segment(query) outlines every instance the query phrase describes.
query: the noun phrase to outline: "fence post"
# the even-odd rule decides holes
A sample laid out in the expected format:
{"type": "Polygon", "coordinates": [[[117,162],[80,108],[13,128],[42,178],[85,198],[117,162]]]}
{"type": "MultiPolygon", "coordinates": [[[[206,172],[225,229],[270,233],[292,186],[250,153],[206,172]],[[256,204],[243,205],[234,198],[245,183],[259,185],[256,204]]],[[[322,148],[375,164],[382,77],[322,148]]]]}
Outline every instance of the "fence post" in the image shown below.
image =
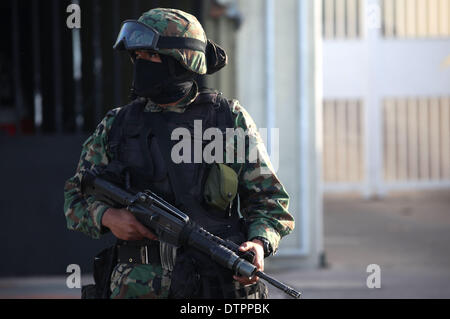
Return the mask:
{"type": "Polygon", "coordinates": [[[366,88],[365,121],[365,155],[366,181],[363,194],[365,198],[381,197],[386,194],[383,185],[383,140],[381,96],[378,87],[379,60],[377,57],[378,48],[381,40],[381,0],[365,0],[362,9],[365,29],[367,54],[367,71],[368,79],[366,88]]]}

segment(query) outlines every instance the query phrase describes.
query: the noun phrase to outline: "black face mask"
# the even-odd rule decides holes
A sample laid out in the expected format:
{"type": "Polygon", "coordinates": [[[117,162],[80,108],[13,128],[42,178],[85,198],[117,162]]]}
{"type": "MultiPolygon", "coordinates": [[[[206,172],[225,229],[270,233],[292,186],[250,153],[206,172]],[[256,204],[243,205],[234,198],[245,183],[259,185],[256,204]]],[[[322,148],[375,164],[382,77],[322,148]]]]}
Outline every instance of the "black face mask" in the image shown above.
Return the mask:
{"type": "Polygon", "coordinates": [[[154,62],[142,59],[136,59],[134,63],[134,81],[133,88],[136,95],[149,98],[156,104],[167,104],[175,102],[181,99],[189,93],[193,85],[193,74],[186,70],[180,65],[178,67],[177,62],[168,60],[171,58],[162,57],[162,63],[154,62]]]}

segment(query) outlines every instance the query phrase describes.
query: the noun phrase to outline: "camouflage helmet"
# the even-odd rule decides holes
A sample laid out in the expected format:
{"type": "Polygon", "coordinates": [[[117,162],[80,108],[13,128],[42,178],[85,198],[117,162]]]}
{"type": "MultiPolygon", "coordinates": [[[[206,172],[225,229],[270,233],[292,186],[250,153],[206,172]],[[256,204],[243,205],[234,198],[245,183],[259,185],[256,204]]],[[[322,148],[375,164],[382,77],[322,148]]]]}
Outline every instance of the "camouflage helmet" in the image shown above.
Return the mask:
{"type": "MultiPolygon", "coordinates": [[[[155,8],[142,14],[138,21],[146,25],[155,29],[162,36],[188,38],[199,40],[206,44],[207,42],[207,37],[203,28],[195,16],[192,15],[177,9],[155,8]]],[[[159,49],[155,50],[160,54],[168,55],[180,62],[182,66],[195,73],[200,74],[207,74],[207,63],[205,53],[197,50],[183,49],[159,49]]]]}

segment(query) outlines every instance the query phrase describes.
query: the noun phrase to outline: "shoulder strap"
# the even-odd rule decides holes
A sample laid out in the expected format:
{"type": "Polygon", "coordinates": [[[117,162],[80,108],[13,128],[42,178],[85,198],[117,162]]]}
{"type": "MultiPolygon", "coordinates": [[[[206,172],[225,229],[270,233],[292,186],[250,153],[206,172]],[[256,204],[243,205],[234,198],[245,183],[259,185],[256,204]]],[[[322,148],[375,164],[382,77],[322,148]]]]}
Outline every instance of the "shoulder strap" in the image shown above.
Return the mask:
{"type": "Polygon", "coordinates": [[[234,119],[233,115],[231,111],[230,104],[229,100],[224,97],[221,94],[217,96],[217,103],[218,107],[216,109],[216,126],[223,131],[227,128],[234,128],[234,119]]]}
{"type": "Polygon", "coordinates": [[[146,103],[144,99],[137,99],[132,102],[124,107],[122,111],[118,113],[117,117],[114,120],[110,131],[108,134],[108,145],[112,154],[114,159],[119,159],[119,146],[123,139],[124,127],[124,123],[129,123],[138,124],[140,117],[139,115],[146,103]]]}
{"type": "Polygon", "coordinates": [[[201,89],[200,89],[199,93],[193,104],[216,104],[217,102],[217,97],[223,93],[207,88],[203,88],[201,89]]]}
{"type": "Polygon", "coordinates": [[[198,105],[205,104],[213,105],[216,120],[214,125],[223,131],[227,128],[234,128],[234,121],[230,106],[229,100],[225,98],[221,92],[207,88],[202,88],[197,98],[192,104],[198,105]]]}
{"type": "Polygon", "coordinates": [[[112,160],[106,168],[105,173],[109,173],[111,178],[118,178],[117,183],[125,183],[125,187],[128,189],[131,187],[130,182],[130,176],[125,166],[122,162],[120,145],[124,142],[125,137],[124,136],[125,126],[131,121],[136,123],[139,119],[139,113],[145,105],[144,100],[136,99],[131,103],[124,107],[114,120],[110,131],[108,134],[108,146],[112,155],[112,160]]]}

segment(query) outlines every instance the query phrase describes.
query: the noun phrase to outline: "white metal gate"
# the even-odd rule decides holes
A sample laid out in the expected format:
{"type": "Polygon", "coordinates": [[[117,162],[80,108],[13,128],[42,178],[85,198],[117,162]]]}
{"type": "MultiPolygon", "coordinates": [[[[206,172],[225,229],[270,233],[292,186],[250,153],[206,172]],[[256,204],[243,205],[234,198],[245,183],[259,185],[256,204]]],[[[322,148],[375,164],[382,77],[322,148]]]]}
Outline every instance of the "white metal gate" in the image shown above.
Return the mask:
{"type": "Polygon", "coordinates": [[[323,20],[324,24],[323,68],[324,72],[324,107],[323,111],[324,141],[323,173],[325,191],[359,191],[367,196],[380,195],[395,189],[414,189],[434,187],[450,187],[450,22],[450,0],[324,0],[323,20]]]}

